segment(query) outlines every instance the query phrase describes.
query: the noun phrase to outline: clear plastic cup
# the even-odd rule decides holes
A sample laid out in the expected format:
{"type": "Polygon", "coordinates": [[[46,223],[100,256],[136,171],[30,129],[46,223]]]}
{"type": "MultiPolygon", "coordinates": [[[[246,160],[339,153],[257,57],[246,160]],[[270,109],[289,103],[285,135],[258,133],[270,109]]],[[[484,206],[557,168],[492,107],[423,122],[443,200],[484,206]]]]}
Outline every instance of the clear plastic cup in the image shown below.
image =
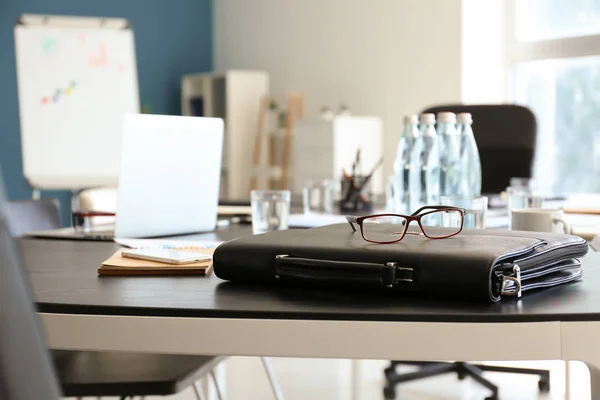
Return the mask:
{"type": "Polygon", "coordinates": [[[303,188],[303,205],[305,214],[316,213],[324,213],[329,214],[333,213],[334,202],[335,184],[334,180],[324,180],[317,183],[310,181],[306,182],[303,188]]]}
{"type": "Polygon", "coordinates": [[[274,231],[288,229],[288,218],[290,211],[290,191],[285,190],[281,191],[273,190],[252,190],[251,195],[252,221],[253,234],[257,234],[274,231]]]}
{"type": "MultiPolygon", "coordinates": [[[[484,229],[486,224],[486,219],[488,204],[488,198],[484,196],[471,197],[467,196],[441,196],[440,200],[440,204],[443,205],[464,208],[466,212],[465,214],[463,228],[478,229],[484,229]]],[[[447,226],[448,223],[455,223],[452,221],[445,221],[443,217],[441,226],[447,226]]]]}

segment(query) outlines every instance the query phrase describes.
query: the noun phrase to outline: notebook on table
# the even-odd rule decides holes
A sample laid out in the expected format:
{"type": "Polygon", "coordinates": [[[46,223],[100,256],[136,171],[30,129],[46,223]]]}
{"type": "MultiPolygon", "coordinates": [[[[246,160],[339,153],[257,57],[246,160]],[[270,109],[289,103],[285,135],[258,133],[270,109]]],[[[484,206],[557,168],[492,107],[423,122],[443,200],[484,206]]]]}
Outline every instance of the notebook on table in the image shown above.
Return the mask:
{"type": "MultiPolygon", "coordinates": [[[[142,276],[146,275],[150,276],[155,275],[208,275],[212,268],[212,260],[198,262],[186,264],[177,265],[125,257],[121,255],[122,250],[118,250],[110,258],[103,262],[101,266],[98,270],[98,274],[104,276],[142,276]]],[[[181,250],[204,254],[213,255],[214,249],[193,248],[188,247],[181,250]]]]}

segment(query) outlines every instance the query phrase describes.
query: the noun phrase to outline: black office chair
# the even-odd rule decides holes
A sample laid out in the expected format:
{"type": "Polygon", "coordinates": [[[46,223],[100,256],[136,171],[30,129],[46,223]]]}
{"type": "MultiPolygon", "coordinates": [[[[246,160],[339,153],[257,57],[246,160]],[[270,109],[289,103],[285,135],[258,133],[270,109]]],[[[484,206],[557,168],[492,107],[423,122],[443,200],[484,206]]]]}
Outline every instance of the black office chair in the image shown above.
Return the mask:
{"type": "MultiPolygon", "coordinates": [[[[203,356],[137,354],[104,352],[72,351],[51,351],[54,366],[64,396],[71,397],[96,396],[120,396],[124,398],[131,396],[172,395],[192,385],[199,400],[205,396],[195,382],[209,373],[214,380],[213,368],[223,359],[218,357],[203,356]]],[[[16,237],[33,230],[52,229],[60,227],[60,214],[58,201],[51,199],[2,202],[0,198],[1,215],[3,220],[2,229],[9,231],[2,234],[16,237]]],[[[2,265],[2,268],[18,268],[18,266],[2,265]]],[[[218,394],[222,393],[215,379],[218,394]]]]}
{"type": "Polygon", "coordinates": [[[55,229],[61,227],[60,210],[60,205],[58,199],[41,199],[39,200],[29,200],[11,201],[5,203],[7,217],[9,222],[8,226],[11,236],[17,237],[31,231],[55,229]]]}
{"type": "MultiPolygon", "coordinates": [[[[431,107],[422,112],[436,114],[444,110],[456,113],[469,112],[473,118],[473,129],[480,155],[482,170],[482,193],[499,194],[508,186],[511,177],[531,177],[536,135],[536,120],[534,115],[528,108],[516,105],[505,104],[501,105],[446,105],[431,107]]],[[[493,393],[485,400],[498,400],[498,387],[482,376],[485,371],[525,374],[541,376],[538,382],[539,391],[550,391],[550,370],[529,369],[454,362],[391,361],[390,366],[385,369],[386,384],[384,388],[384,398],[389,399],[395,398],[397,384],[449,373],[456,373],[461,380],[469,376],[493,393]],[[419,370],[409,373],[398,374],[397,367],[402,365],[417,366],[419,370]]]]}
{"type": "Polygon", "coordinates": [[[480,155],[482,170],[482,193],[489,194],[498,194],[502,192],[509,186],[510,178],[515,177],[531,177],[537,130],[536,118],[532,111],[526,107],[512,104],[482,105],[461,105],[456,104],[430,107],[422,112],[436,114],[441,111],[447,111],[455,113],[470,112],[473,118],[473,130],[480,155]]]}
{"type": "Polygon", "coordinates": [[[0,176],[0,303],[2,307],[0,314],[0,325],[2,332],[0,336],[0,399],[23,400],[35,399],[40,400],[59,400],[60,390],[55,372],[42,330],[34,310],[30,287],[27,277],[20,265],[20,260],[7,226],[3,201],[3,189],[0,176]]]}

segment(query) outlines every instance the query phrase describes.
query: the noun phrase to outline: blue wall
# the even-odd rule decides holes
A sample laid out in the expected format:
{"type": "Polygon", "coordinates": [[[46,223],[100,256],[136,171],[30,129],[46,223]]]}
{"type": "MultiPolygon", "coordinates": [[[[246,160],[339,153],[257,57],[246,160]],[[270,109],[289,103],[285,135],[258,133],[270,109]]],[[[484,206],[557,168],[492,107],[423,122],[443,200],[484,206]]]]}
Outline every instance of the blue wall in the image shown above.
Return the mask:
{"type": "MultiPolygon", "coordinates": [[[[31,198],[31,190],[23,177],[19,125],[13,27],[18,15],[24,13],[114,17],[128,18],[134,28],[141,105],[149,107],[152,113],[163,114],[180,114],[180,84],[181,74],[212,70],[212,0],[4,0],[0,0],[0,166],[3,171],[8,198],[13,199],[31,198]]],[[[43,192],[43,197],[58,197],[61,202],[64,222],[68,221],[70,196],[65,192],[43,192]]]]}

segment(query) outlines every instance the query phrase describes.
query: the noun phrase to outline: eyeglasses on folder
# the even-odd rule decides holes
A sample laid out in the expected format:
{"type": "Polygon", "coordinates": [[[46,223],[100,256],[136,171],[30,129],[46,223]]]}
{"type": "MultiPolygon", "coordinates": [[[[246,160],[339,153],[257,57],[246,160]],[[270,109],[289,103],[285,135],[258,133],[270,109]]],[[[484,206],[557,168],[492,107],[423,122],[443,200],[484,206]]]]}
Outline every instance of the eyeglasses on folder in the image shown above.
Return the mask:
{"type": "Polygon", "coordinates": [[[454,236],[461,232],[464,224],[465,209],[456,207],[446,206],[424,206],[409,216],[397,214],[379,214],[359,217],[351,216],[346,216],[346,218],[355,233],[358,227],[364,240],[371,243],[384,244],[395,243],[401,241],[407,233],[408,227],[412,221],[416,221],[424,236],[430,239],[442,239],[454,236]],[[432,227],[438,227],[443,226],[449,228],[442,232],[432,227]],[[393,225],[394,229],[390,229],[389,225],[393,225]]]}

